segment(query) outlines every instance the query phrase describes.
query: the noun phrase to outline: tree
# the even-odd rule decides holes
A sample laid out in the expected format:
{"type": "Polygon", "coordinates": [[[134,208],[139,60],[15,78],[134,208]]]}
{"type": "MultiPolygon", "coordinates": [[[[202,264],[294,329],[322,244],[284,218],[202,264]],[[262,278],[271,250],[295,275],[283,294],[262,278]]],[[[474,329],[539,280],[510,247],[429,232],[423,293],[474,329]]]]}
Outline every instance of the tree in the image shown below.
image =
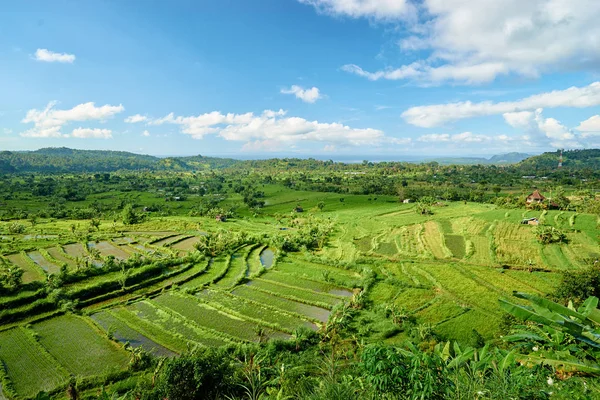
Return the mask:
{"type": "Polygon", "coordinates": [[[124,224],[127,225],[131,225],[139,223],[141,218],[140,217],[134,210],[132,205],[130,204],[126,204],[122,212],[122,219],[124,224]]]}
{"type": "Polygon", "coordinates": [[[99,229],[100,223],[101,223],[99,219],[92,218],[90,221],[90,227],[98,231],[101,229],[99,229]]]}
{"type": "Polygon", "coordinates": [[[10,234],[21,234],[25,232],[25,226],[22,224],[15,222],[14,222],[9,225],[8,230],[10,234]]]}
{"type": "Polygon", "coordinates": [[[322,201],[318,202],[317,206],[320,211],[322,211],[325,205],[326,204],[322,201]]]}
{"type": "Polygon", "coordinates": [[[157,388],[161,394],[161,398],[188,400],[225,398],[225,394],[233,389],[233,368],[229,360],[215,350],[202,348],[198,350],[194,355],[170,359],[166,362],[158,379],[157,388]]]}
{"type": "Polygon", "coordinates": [[[543,244],[560,243],[565,243],[567,240],[567,236],[561,231],[556,228],[548,226],[538,226],[535,232],[537,238],[539,242],[543,244]]]}
{"type": "Polygon", "coordinates": [[[6,270],[3,276],[1,276],[2,282],[7,288],[13,289],[17,288],[21,285],[22,281],[22,277],[24,273],[23,269],[16,267],[11,267],[6,270]]]}

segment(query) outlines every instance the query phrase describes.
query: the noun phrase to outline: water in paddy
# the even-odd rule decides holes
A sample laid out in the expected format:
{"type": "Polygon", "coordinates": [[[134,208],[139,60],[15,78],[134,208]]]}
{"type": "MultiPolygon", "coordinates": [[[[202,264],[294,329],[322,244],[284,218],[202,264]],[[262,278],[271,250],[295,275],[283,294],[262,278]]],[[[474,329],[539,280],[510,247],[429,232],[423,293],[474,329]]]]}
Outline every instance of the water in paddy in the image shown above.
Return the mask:
{"type": "Polygon", "coordinates": [[[157,343],[126,325],[105,311],[91,315],[91,318],[106,331],[112,329],[114,330],[113,335],[115,339],[121,343],[129,343],[134,348],[141,347],[155,356],[171,357],[177,355],[176,353],[157,343]]]}
{"type": "Polygon", "coordinates": [[[269,248],[265,248],[260,254],[260,259],[261,263],[264,267],[268,269],[269,268],[273,265],[274,255],[274,254],[273,250],[269,248]]]}
{"type": "Polygon", "coordinates": [[[329,294],[347,297],[351,297],[353,296],[353,292],[349,290],[345,289],[336,288],[328,291],[329,294]]]}
{"type": "Polygon", "coordinates": [[[135,240],[129,237],[122,237],[120,238],[114,238],[113,241],[117,244],[124,244],[133,243],[134,241],[135,240]]]}
{"type": "Polygon", "coordinates": [[[22,238],[25,240],[40,239],[54,239],[58,238],[58,235],[26,235],[22,238]]]}
{"type": "Polygon", "coordinates": [[[59,271],[59,267],[45,259],[42,255],[42,254],[37,251],[33,251],[35,252],[31,252],[27,253],[28,257],[31,259],[48,273],[55,273],[59,271]]]}

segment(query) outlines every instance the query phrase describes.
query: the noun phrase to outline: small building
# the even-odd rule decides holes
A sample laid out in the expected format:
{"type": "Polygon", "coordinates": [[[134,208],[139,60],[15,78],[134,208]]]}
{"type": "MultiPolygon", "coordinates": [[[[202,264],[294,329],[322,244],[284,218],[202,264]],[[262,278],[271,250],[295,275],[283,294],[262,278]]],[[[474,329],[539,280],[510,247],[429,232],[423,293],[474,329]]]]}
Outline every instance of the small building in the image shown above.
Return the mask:
{"type": "Polygon", "coordinates": [[[215,220],[218,222],[226,222],[227,218],[225,215],[218,214],[215,216],[215,220]]]}
{"type": "Polygon", "coordinates": [[[526,203],[529,204],[538,204],[542,203],[542,202],[547,199],[537,190],[533,190],[535,191],[526,198],[526,203]]]}
{"type": "Polygon", "coordinates": [[[297,206],[294,208],[294,212],[298,213],[302,213],[304,211],[302,207],[301,206],[297,206]]]}
{"type": "Polygon", "coordinates": [[[408,204],[413,202],[412,199],[404,199],[403,202],[404,204],[408,204]]]}
{"type": "Polygon", "coordinates": [[[539,219],[535,217],[531,218],[523,219],[521,223],[523,224],[536,226],[539,225],[539,219]]]}

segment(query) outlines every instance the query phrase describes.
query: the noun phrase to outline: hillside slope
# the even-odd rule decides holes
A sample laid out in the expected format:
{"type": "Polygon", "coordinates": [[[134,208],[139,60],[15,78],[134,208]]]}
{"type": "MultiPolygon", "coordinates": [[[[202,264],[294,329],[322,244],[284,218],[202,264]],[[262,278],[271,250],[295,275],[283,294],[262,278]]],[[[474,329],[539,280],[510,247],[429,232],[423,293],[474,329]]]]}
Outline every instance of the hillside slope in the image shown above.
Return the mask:
{"type": "MultiPolygon", "coordinates": [[[[571,150],[563,151],[563,168],[566,169],[576,170],[585,169],[596,169],[600,168],[600,149],[586,149],[582,150],[571,150]]],[[[560,156],[560,150],[553,152],[548,152],[528,158],[519,163],[518,166],[535,170],[551,170],[557,168],[560,156]]]]}
{"type": "Polygon", "coordinates": [[[235,164],[237,160],[198,156],[173,158],[163,158],[120,151],[96,150],[75,150],[77,149],[61,148],[45,148],[34,151],[13,152],[7,151],[0,152],[0,173],[29,172],[110,172],[120,170],[173,170],[180,171],[213,168],[221,168],[235,164]]]}

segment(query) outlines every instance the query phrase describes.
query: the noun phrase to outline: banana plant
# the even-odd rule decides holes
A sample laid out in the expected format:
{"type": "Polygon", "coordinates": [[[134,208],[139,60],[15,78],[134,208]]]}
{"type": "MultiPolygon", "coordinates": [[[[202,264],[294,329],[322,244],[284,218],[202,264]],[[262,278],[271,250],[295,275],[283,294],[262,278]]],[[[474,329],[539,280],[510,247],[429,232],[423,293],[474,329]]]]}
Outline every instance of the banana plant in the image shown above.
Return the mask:
{"type": "Polygon", "coordinates": [[[516,355],[519,362],[527,364],[538,364],[549,365],[557,369],[572,372],[580,372],[592,374],[600,374],[600,366],[598,362],[600,354],[600,311],[597,307],[599,300],[595,297],[588,298],[577,310],[570,301],[567,307],[538,296],[519,292],[515,292],[513,296],[529,301],[529,306],[512,303],[506,300],[500,300],[500,306],[509,313],[529,324],[515,327],[513,334],[504,337],[504,341],[516,343],[530,343],[529,347],[534,351],[525,355],[516,355]],[[532,343],[540,346],[531,346],[532,343]]]}

